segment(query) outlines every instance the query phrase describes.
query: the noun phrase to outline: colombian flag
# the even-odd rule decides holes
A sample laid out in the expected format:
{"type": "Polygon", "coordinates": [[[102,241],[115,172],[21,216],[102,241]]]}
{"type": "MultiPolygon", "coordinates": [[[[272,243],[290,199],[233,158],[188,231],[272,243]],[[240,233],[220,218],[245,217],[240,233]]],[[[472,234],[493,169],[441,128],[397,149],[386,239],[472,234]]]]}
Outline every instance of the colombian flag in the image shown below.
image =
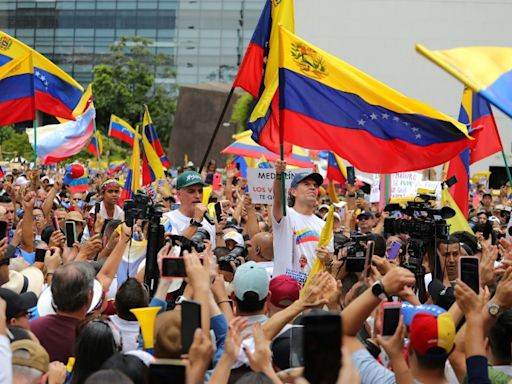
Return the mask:
{"type": "MultiPolygon", "coordinates": [[[[265,26],[261,26],[260,31],[256,30],[255,33],[262,36],[258,44],[263,44],[266,54],[263,58],[263,77],[259,88],[258,99],[249,119],[248,125],[252,131],[252,137],[256,143],[275,153],[279,153],[280,148],[279,145],[282,141],[280,135],[278,87],[279,78],[278,75],[278,56],[279,34],[278,25],[281,25],[292,31],[294,30],[294,17],[293,0],[283,0],[279,1],[271,0],[267,1],[258,25],[259,28],[261,23],[265,23],[265,26]]],[[[291,144],[285,143],[285,153],[290,154],[292,150],[291,144]]],[[[254,76],[261,72],[259,69],[254,76]]]]}
{"type": "Polygon", "coordinates": [[[133,147],[135,139],[138,135],[134,128],[128,123],[124,120],[112,114],[109,126],[108,135],[110,137],[116,138],[130,145],[130,147],[133,147]]]}
{"type": "Polygon", "coordinates": [[[26,54],[25,56],[12,60],[0,68],[0,126],[12,124],[35,119],[35,111],[34,88],[33,71],[32,62],[30,54],[26,54]]]}
{"type": "Polygon", "coordinates": [[[474,47],[458,48],[446,50],[431,51],[419,44],[415,46],[417,51],[449,73],[506,114],[512,118],[512,48],[506,47],[474,47]]]}
{"type": "Polygon", "coordinates": [[[333,152],[329,152],[328,160],[327,171],[326,177],[330,180],[337,181],[341,184],[346,184],[347,180],[347,173],[346,168],[341,158],[334,153],[333,152]]]}
{"type": "Polygon", "coordinates": [[[140,148],[139,139],[133,140],[132,154],[131,159],[129,165],[129,169],[126,177],[124,186],[120,196],[120,200],[119,204],[122,205],[125,199],[132,199],[134,195],[140,187],[141,169],[141,155],[140,148]]]}
{"type": "Polygon", "coordinates": [[[313,149],[328,149],[346,159],[358,169],[367,172],[384,174],[430,168],[450,160],[468,145],[470,140],[465,125],[421,102],[408,98],[345,62],[313,46],[280,26],[280,40],[279,85],[281,117],[281,128],[284,132],[284,140],[293,144],[313,149]]]}
{"type": "Polygon", "coordinates": [[[151,145],[159,158],[163,167],[168,168],[171,166],[170,162],[165,155],[164,151],[149,113],[147,106],[145,106],[145,111],[143,119],[143,127],[145,136],[148,140],[151,145]]]}
{"type": "Polygon", "coordinates": [[[73,111],[79,102],[83,92],[83,87],[71,77],[48,59],[39,53],[18,40],[1,31],[0,32],[0,68],[12,60],[29,55],[32,57],[33,68],[35,103],[35,108],[48,114],[70,120],[74,120],[73,111]]]}

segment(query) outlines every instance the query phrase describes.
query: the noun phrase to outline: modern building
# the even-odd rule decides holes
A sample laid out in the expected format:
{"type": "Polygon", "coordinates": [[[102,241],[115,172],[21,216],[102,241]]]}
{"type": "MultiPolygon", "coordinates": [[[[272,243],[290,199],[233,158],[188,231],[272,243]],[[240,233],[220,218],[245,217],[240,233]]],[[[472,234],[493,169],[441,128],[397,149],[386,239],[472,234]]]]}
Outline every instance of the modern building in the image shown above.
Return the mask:
{"type": "Polygon", "coordinates": [[[228,81],[232,80],[263,6],[265,0],[30,0],[0,0],[0,29],[19,39],[51,59],[84,86],[92,80],[92,67],[102,62],[104,56],[109,53],[109,47],[121,37],[144,36],[154,40],[153,52],[169,54],[174,60],[178,84],[212,81],[228,81]]]}

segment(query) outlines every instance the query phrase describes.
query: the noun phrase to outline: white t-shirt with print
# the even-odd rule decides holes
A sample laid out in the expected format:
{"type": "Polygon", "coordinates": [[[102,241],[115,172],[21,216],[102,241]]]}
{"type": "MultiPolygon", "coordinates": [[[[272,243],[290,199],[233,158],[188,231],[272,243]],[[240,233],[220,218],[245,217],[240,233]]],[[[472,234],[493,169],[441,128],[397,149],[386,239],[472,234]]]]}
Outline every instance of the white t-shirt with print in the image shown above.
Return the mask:
{"type": "MultiPolygon", "coordinates": [[[[191,218],[184,215],[178,209],[165,213],[163,216],[163,223],[168,220],[172,226],[172,232],[181,235],[190,225],[191,218]]],[[[210,234],[210,241],[212,245],[212,249],[215,249],[216,245],[216,231],[214,226],[209,223],[206,219],[203,219],[201,223],[203,228],[210,234]]]]}
{"type": "MultiPolygon", "coordinates": [[[[274,270],[273,277],[292,271],[307,274],[308,274],[312,267],[316,258],[316,251],[321,232],[326,222],[314,215],[304,215],[299,213],[292,208],[287,208],[287,215],[282,217],[281,221],[278,223],[272,214],[273,230],[274,270]]],[[[332,237],[328,247],[329,251],[333,252],[333,244],[332,237]]]]}

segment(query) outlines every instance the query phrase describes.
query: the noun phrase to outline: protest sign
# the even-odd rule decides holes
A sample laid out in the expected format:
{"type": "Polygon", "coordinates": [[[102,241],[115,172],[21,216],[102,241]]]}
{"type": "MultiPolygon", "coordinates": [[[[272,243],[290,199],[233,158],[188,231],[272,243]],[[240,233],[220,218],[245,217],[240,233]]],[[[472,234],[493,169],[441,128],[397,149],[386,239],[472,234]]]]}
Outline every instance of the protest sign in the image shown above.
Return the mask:
{"type": "MultiPolygon", "coordinates": [[[[275,177],[275,169],[267,169],[249,168],[247,171],[247,177],[249,194],[251,197],[253,204],[272,204],[273,198],[273,184],[275,177]]],[[[298,168],[296,169],[290,169],[285,172],[285,185],[286,189],[290,189],[291,182],[295,174],[303,172],[311,172],[311,170],[298,168]]]]}

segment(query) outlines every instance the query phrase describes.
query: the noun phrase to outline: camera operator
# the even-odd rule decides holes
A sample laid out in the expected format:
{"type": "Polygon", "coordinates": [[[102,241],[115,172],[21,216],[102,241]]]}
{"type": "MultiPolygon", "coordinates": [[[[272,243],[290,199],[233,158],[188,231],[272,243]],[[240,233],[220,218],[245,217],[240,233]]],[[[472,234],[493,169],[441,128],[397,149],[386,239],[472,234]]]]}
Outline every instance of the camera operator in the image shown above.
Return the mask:
{"type": "Polygon", "coordinates": [[[209,233],[213,250],[216,245],[216,231],[214,226],[204,218],[207,211],[207,207],[202,202],[204,184],[200,174],[194,171],[186,171],[177,178],[176,183],[177,195],[180,201],[180,205],[179,209],[168,212],[163,215],[170,223],[174,232],[190,239],[197,231],[201,227],[209,233]]]}

